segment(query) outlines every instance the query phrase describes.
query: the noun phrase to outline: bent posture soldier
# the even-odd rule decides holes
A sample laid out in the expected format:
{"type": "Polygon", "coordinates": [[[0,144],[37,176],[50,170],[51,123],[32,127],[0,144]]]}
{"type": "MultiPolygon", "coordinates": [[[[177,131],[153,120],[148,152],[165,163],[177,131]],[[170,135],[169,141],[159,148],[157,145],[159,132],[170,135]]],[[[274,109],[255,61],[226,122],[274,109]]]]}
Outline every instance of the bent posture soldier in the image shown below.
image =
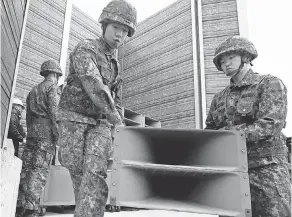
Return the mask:
{"type": "Polygon", "coordinates": [[[61,164],[69,170],[73,184],[76,205],[74,217],[95,217],[104,216],[105,207],[108,195],[108,187],[105,180],[107,169],[107,164],[112,144],[112,136],[111,131],[114,126],[123,123],[123,117],[121,103],[121,82],[119,66],[116,55],[117,49],[123,42],[127,36],[130,37],[134,34],[136,26],[136,9],[124,0],[113,0],[103,10],[98,21],[102,24],[103,35],[96,39],[87,39],[80,42],[74,49],[70,56],[70,65],[69,74],[66,79],[67,83],[61,95],[57,117],[59,124],[59,131],[60,137],[58,143],[60,147],[59,152],[59,160],[61,164]]]}
{"type": "Polygon", "coordinates": [[[269,75],[262,75],[254,72],[251,68],[251,61],[257,57],[257,52],[253,44],[244,37],[234,36],[229,38],[221,44],[216,49],[213,61],[218,70],[222,71],[231,78],[230,83],[225,89],[215,95],[212,101],[209,113],[206,120],[206,129],[230,130],[241,131],[245,132],[247,144],[249,170],[252,210],[252,216],[257,217],[284,217],[291,216],[290,208],[291,202],[291,189],[287,160],[287,149],[285,145],[285,138],[281,131],[285,126],[285,122],[287,111],[287,91],[285,86],[279,78],[269,75]]]}
{"type": "Polygon", "coordinates": [[[14,154],[17,158],[18,157],[19,145],[20,142],[23,142],[26,136],[26,134],[20,122],[21,120],[22,115],[21,115],[24,108],[23,102],[19,99],[14,97],[13,102],[11,114],[9,127],[8,134],[8,138],[11,139],[12,139],[14,147],[14,154]]]}
{"type": "Polygon", "coordinates": [[[40,74],[45,77],[44,81],[33,88],[28,94],[26,104],[27,108],[26,112],[27,134],[27,142],[22,156],[23,164],[21,175],[17,205],[17,216],[34,217],[39,216],[38,212],[41,194],[44,189],[49,173],[49,167],[51,160],[55,154],[56,142],[58,138],[58,133],[56,121],[57,99],[57,87],[58,79],[62,74],[59,64],[51,60],[42,63],[40,74]]]}

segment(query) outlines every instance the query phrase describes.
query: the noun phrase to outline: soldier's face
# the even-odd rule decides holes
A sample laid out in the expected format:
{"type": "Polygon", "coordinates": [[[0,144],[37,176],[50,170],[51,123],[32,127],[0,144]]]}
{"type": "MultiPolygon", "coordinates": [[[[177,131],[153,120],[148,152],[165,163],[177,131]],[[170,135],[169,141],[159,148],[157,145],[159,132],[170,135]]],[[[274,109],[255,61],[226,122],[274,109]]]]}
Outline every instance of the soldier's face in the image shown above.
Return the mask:
{"type": "Polygon", "coordinates": [[[111,48],[118,48],[124,41],[129,31],[129,28],[121,24],[117,23],[109,23],[106,27],[104,35],[104,38],[111,48]]]}
{"type": "Polygon", "coordinates": [[[237,54],[228,54],[223,56],[220,61],[221,65],[221,67],[223,71],[226,75],[231,77],[236,74],[241,64],[241,56],[237,54]]]}

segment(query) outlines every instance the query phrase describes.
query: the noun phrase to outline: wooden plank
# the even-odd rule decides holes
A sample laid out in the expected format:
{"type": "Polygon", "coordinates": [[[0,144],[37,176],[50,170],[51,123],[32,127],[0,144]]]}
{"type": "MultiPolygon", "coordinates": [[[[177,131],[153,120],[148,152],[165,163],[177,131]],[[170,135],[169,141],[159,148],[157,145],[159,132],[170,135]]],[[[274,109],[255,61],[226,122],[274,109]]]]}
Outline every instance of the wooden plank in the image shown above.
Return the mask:
{"type": "Polygon", "coordinates": [[[136,76],[136,78],[144,76],[148,76],[148,75],[153,73],[153,71],[171,67],[180,62],[188,60],[192,58],[192,43],[188,43],[169,51],[164,53],[158,58],[154,59],[150,59],[142,62],[138,65],[134,65],[130,64],[128,66],[125,62],[124,69],[124,74],[126,77],[131,76],[136,76]]]}
{"type": "Polygon", "coordinates": [[[211,4],[216,4],[225,2],[236,1],[234,0],[202,0],[202,5],[211,4]]]}
{"type": "Polygon", "coordinates": [[[8,94],[5,89],[4,89],[2,85],[1,86],[1,102],[3,106],[7,111],[8,109],[9,103],[10,93],[8,96],[8,94]]]}
{"type": "MultiPolygon", "coordinates": [[[[30,16],[33,11],[33,13],[38,15],[39,16],[43,18],[41,19],[47,20],[60,28],[62,28],[64,20],[65,6],[65,4],[61,5],[57,4],[53,1],[49,0],[35,0],[30,2],[29,14],[30,16]]],[[[59,1],[60,3],[65,1],[59,1]]]]}
{"type": "Polygon", "coordinates": [[[229,35],[234,35],[239,33],[238,22],[237,17],[233,17],[231,18],[223,19],[207,21],[203,22],[203,34],[204,38],[215,37],[219,37],[229,35]]]}
{"type": "Polygon", "coordinates": [[[185,28],[183,29],[177,29],[177,31],[172,34],[170,34],[167,36],[163,37],[151,42],[151,43],[144,47],[139,49],[132,53],[128,53],[125,57],[126,58],[124,61],[125,66],[129,67],[138,63],[149,59],[152,58],[156,58],[165,53],[183,45],[192,41],[192,37],[191,33],[192,32],[185,28]],[[151,53],[149,53],[149,50],[151,50],[151,53]]]}
{"type": "Polygon", "coordinates": [[[22,5],[21,0],[14,0],[13,2],[12,0],[13,10],[14,8],[14,13],[15,13],[18,25],[18,28],[21,33],[22,22],[23,24],[24,12],[24,8],[22,8],[22,5]]]}
{"type": "Polygon", "coordinates": [[[18,25],[16,16],[13,9],[13,5],[8,1],[10,0],[3,0],[3,6],[5,9],[6,13],[8,17],[9,23],[11,26],[12,31],[16,42],[18,42],[20,40],[20,36],[21,30],[20,30],[18,25]]]}
{"type": "Polygon", "coordinates": [[[8,96],[12,95],[11,94],[12,83],[12,79],[10,78],[7,70],[6,69],[1,56],[1,80],[2,78],[1,82],[1,86],[8,96]]]}
{"type": "Polygon", "coordinates": [[[214,4],[212,4],[202,5],[202,18],[203,22],[209,20],[216,20],[226,18],[236,17],[237,15],[236,1],[228,1],[226,2],[221,2],[214,4]]]}
{"type": "MultiPolygon", "coordinates": [[[[5,55],[1,55],[2,62],[3,62],[8,72],[9,76],[9,77],[13,78],[14,71],[15,67],[14,62],[16,58],[16,56],[13,52],[11,48],[9,41],[8,43],[8,38],[7,34],[4,33],[6,32],[1,31],[2,35],[1,36],[1,49],[2,53],[5,53],[5,55]]],[[[1,30],[2,30],[2,26],[1,25],[1,30]]]]}
{"type": "Polygon", "coordinates": [[[84,32],[80,31],[77,30],[79,29],[83,29],[91,33],[97,37],[97,36],[101,36],[102,32],[101,25],[98,21],[96,21],[90,17],[78,8],[77,7],[73,5],[72,8],[72,18],[71,23],[72,27],[73,28],[69,27],[80,34],[80,32],[82,32],[82,36],[84,32]]]}
{"type": "MultiPolygon", "coordinates": [[[[124,51],[125,53],[125,57],[130,54],[141,49],[150,45],[156,41],[162,40],[167,37],[170,36],[178,31],[182,29],[186,29],[190,31],[191,32],[190,27],[191,29],[191,19],[190,10],[186,10],[185,12],[180,14],[172,19],[168,20],[163,24],[163,28],[157,28],[159,27],[149,30],[150,31],[144,33],[143,37],[135,38],[136,32],[133,39],[129,40],[126,42],[127,46],[126,45],[124,51]]],[[[137,33],[139,33],[138,31],[137,29],[137,33]]]]}
{"type": "Polygon", "coordinates": [[[6,37],[6,39],[5,43],[6,43],[9,43],[5,46],[10,46],[11,51],[16,55],[17,49],[16,43],[16,39],[13,32],[12,27],[9,22],[9,20],[6,11],[5,12],[4,7],[1,7],[1,40],[1,44],[3,44],[5,42],[2,42],[2,37],[6,37]]]}
{"type": "Polygon", "coordinates": [[[188,0],[181,0],[175,2],[164,9],[151,16],[145,20],[140,23],[137,27],[137,31],[133,37],[129,38],[128,42],[132,41],[130,40],[135,40],[140,37],[145,37],[144,34],[149,32],[153,29],[158,28],[160,28],[160,26],[164,26],[167,21],[171,20],[175,20],[178,15],[186,11],[190,11],[190,1],[188,0]]]}

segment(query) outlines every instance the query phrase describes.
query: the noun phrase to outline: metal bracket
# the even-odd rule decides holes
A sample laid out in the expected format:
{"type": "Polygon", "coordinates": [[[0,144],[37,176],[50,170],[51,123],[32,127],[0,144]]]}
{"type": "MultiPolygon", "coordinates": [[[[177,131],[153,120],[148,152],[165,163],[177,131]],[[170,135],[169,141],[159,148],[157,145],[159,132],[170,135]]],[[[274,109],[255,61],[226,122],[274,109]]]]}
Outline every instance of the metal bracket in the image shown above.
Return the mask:
{"type": "Polygon", "coordinates": [[[110,205],[112,205],[116,206],[116,197],[110,197],[110,205]]]}
{"type": "Polygon", "coordinates": [[[245,217],[252,217],[252,213],[251,209],[245,209],[245,217]]]}

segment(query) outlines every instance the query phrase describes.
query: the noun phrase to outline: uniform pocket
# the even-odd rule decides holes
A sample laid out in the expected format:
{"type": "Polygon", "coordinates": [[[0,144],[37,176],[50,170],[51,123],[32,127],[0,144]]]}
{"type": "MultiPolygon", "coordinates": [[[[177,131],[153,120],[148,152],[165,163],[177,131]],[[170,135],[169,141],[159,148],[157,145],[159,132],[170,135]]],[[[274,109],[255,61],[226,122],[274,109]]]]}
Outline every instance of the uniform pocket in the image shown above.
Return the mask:
{"type": "Polygon", "coordinates": [[[244,101],[242,100],[238,102],[237,107],[237,112],[243,116],[248,116],[253,114],[253,102],[248,101],[244,101]]]}
{"type": "Polygon", "coordinates": [[[42,168],[48,168],[50,166],[52,158],[53,157],[50,153],[38,148],[38,149],[35,150],[33,158],[33,164],[35,167],[42,168]]]}
{"type": "Polygon", "coordinates": [[[98,156],[104,159],[108,160],[110,154],[112,143],[111,135],[107,135],[107,133],[102,132],[102,129],[96,128],[95,128],[88,131],[86,137],[86,151],[85,149],[86,154],[98,156]]]}

